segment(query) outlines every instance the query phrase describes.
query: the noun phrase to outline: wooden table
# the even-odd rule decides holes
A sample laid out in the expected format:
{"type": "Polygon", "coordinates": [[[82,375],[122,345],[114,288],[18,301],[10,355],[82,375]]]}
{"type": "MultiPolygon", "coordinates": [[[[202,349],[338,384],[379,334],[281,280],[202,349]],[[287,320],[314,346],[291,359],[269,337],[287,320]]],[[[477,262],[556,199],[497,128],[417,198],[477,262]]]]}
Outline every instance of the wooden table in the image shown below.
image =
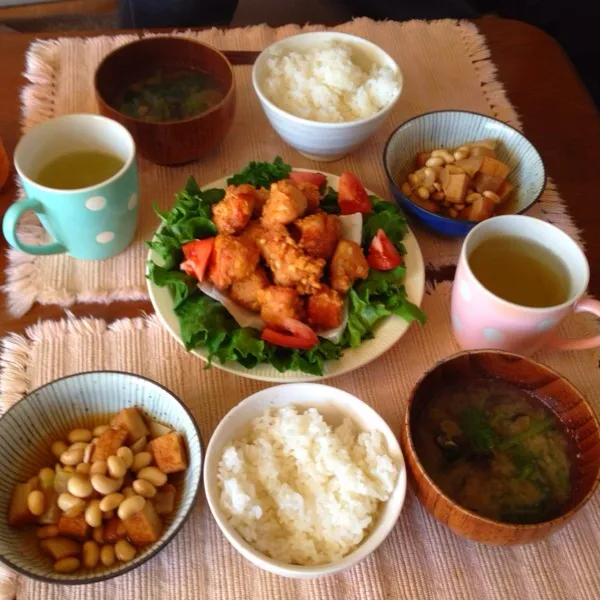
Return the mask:
{"type": "MultiPolygon", "coordinates": [[[[554,40],[542,31],[520,22],[487,17],[476,22],[488,41],[493,61],[498,67],[500,81],[504,82],[510,99],[522,117],[525,132],[541,153],[545,161],[548,173],[554,178],[578,225],[583,230],[592,271],[590,289],[592,294],[600,296],[600,146],[600,116],[563,50],[554,40]]],[[[40,37],[59,37],[54,34],[0,34],[0,135],[10,155],[20,135],[20,115],[19,92],[23,85],[24,55],[30,43],[40,37]]],[[[145,301],[104,304],[76,304],[69,308],[76,316],[93,316],[111,320],[118,318],[139,316],[141,310],[151,312],[151,304],[145,301]]],[[[57,319],[65,316],[62,307],[36,305],[23,317],[11,320],[6,312],[4,297],[0,297],[0,336],[11,331],[19,332],[39,319],[57,319]]],[[[15,184],[8,184],[0,195],[0,219],[15,196],[15,184]]],[[[0,283],[4,283],[6,259],[3,251],[0,257],[0,283]]],[[[97,35],[104,32],[71,32],[64,35],[97,35]]],[[[436,278],[452,276],[450,271],[444,270],[436,278]]],[[[2,237],[0,249],[4,250],[6,243],[2,237]]]]}

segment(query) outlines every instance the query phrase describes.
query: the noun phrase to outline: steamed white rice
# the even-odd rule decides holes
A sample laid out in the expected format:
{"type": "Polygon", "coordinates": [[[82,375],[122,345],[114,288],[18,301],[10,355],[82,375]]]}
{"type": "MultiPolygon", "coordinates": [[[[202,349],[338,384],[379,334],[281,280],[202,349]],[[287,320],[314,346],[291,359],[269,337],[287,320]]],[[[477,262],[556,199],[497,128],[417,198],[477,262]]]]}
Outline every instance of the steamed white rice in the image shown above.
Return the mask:
{"type": "Polygon", "coordinates": [[[293,51],[287,52],[275,49],[266,64],[266,76],[264,80],[264,94],[276,105],[287,112],[306,119],[324,122],[342,122],[366,118],[378,112],[391,103],[399,91],[399,82],[396,72],[388,66],[372,65],[368,73],[354,61],[352,45],[342,42],[330,41],[304,53],[293,51]]]}
{"type": "Polygon", "coordinates": [[[398,477],[398,469],[387,453],[383,436],[377,431],[359,433],[348,418],[337,428],[330,427],[315,408],[301,412],[291,406],[269,412],[253,420],[246,436],[225,447],[218,469],[218,483],[221,491],[220,505],[230,523],[254,548],[271,557],[290,564],[307,565],[325,564],[339,560],[358,546],[368,534],[376,519],[380,503],[389,499],[398,477]]]}

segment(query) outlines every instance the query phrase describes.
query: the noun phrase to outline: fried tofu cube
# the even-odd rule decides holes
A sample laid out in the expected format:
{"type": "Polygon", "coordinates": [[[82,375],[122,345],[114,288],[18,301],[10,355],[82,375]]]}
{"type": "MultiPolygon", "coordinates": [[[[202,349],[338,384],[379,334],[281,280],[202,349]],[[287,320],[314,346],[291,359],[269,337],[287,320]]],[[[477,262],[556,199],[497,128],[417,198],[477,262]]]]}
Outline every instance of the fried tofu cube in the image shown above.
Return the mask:
{"type": "Polygon", "coordinates": [[[158,541],[162,532],[163,524],[154,507],[151,502],[146,502],[142,510],[125,520],[123,522],[128,536],[136,546],[141,547],[158,541]]]}
{"type": "Polygon", "coordinates": [[[117,451],[124,443],[128,435],[128,430],[121,428],[117,428],[111,427],[102,434],[95,443],[95,447],[92,457],[93,462],[100,460],[107,460],[110,456],[115,455],[117,451]]]}
{"type": "Polygon", "coordinates": [[[494,213],[495,204],[491,199],[484,197],[480,197],[471,204],[466,206],[458,215],[458,218],[462,220],[478,221],[482,221],[492,217],[494,213]]]}
{"type": "Polygon", "coordinates": [[[133,443],[143,436],[148,436],[150,432],[145,422],[143,417],[138,408],[134,407],[122,409],[112,420],[111,425],[116,428],[121,428],[126,430],[128,434],[127,439],[128,443],[133,443]]]}
{"type": "Polygon", "coordinates": [[[426,166],[427,159],[428,160],[431,156],[431,152],[421,152],[417,154],[415,162],[416,168],[416,169],[420,169],[426,166]]]}
{"type": "Polygon", "coordinates": [[[495,193],[499,196],[501,202],[505,201],[510,194],[514,188],[514,185],[509,182],[506,179],[495,193]]]}
{"type": "Polygon", "coordinates": [[[504,163],[494,158],[489,157],[485,156],[480,167],[479,172],[493,177],[497,177],[503,180],[505,180],[508,175],[510,171],[510,167],[504,163]]]}
{"type": "Polygon", "coordinates": [[[85,515],[81,514],[75,517],[68,517],[63,514],[59,519],[58,524],[58,530],[60,535],[82,541],[86,540],[88,536],[90,528],[85,519],[85,515]]]}
{"type": "Polygon", "coordinates": [[[459,204],[463,202],[466,196],[470,180],[469,176],[465,172],[460,173],[448,173],[447,182],[444,188],[445,196],[446,200],[450,202],[459,204]]]}
{"type": "Polygon", "coordinates": [[[121,519],[117,517],[113,517],[106,522],[103,527],[103,538],[106,543],[114,543],[121,539],[125,538],[127,536],[127,532],[124,523],[121,519]]]}
{"type": "Polygon", "coordinates": [[[54,538],[50,538],[40,541],[40,545],[41,549],[48,553],[55,561],[65,558],[78,555],[81,548],[79,543],[71,539],[63,537],[56,537],[54,538]]]}
{"type": "Polygon", "coordinates": [[[472,178],[479,170],[483,162],[483,158],[471,157],[462,159],[455,162],[453,165],[460,168],[472,178]]]}
{"type": "Polygon", "coordinates": [[[36,482],[33,478],[25,483],[16,484],[13,491],[8,517],[8,524],[13,527],[21,527],[27,524],[37,522],[37,517],[30,512],[27,502],[29,493],[37,488],[36,482]]]}
{"type": "Polygon", "coordinates": [[[155,509],[158,515],[171,514],[175,508],[176,490],[175,486],[169,483],[163,485],[157,493],[154,499],[154,503],[155,509]]]}
{"type": "Polygon", "coordinates": [[[62,512],[58,506],[57,501],[58,495],[54,488],[48,488],[43,490],[45,502],[45,512],[38,518],[37,522],[42,525],[57,524],[61,516],[62,512]]]}
{"type": "Polygon", "coordinates": [[[154,459],[156,466],[164,473],[174,473],[187,469],[187,463],[186,450],[182,434],[175,432],[170,433],[156,438],[148,444],[147,451],[151,453],[154,459]]]}

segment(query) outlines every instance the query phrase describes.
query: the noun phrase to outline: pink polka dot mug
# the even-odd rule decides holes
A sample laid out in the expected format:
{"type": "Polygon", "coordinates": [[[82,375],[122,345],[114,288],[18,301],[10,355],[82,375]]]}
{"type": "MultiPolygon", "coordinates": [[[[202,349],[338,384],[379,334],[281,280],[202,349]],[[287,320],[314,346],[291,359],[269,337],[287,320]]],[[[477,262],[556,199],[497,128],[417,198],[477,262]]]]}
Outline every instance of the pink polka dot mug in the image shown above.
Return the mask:
{"type": "Polygon", "coordinates": [[[571,237],[553,225],[535,218],[518,215],[505,215],[484,221],[475,227],[465,239],[460,256],[452,292],[451,309],[452,326],[456,340],[463,349],[493,348],[530,355],[545,345],[566,350],[594,348],[600,346],[600,335],[579,339],[568,339],[561,336],[556,331],[561,322],[570,315],[577,312],[591,312],[600,318],[600,302],[583,297],[589,281],[589,266],[583,251],[571,237]],[[568,270],[568,299],[560,305],[539,308],[514,304],[492,293],[476,278],[470,267],[469,258],[474,249],[487,239],[500,235],[531,240],[543,245],[561,257],[568,270]]]}

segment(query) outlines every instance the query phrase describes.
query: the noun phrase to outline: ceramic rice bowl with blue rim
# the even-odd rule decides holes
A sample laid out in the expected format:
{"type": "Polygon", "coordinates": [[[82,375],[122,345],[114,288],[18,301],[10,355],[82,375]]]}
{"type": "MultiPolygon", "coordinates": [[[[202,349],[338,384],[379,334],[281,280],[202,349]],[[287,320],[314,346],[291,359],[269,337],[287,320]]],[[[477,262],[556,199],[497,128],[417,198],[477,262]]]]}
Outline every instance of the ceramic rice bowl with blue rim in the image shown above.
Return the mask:
{"type": "Polygon", "coordinates": [[[31,392],[9,409],[0,419],[0,552],[0,560],[10,568],[27,576],[50,583],[67,584],[87,584],[112,578],[134,569],[162,550],[175,536],[194,508],[200,487],[203,454],[199,430],[189,410],[173,393],[151,380],[129,373],[110,371],[82,373],[58,379],[31,392]],[[169,480],[177,489],[176,510],[170,515],[163,517],[164,530],[158,542],[141,549],[131,562],[117,562],[111,568],[100,565],[93,569],[82,568],[71,574],[61,574],[53,571],[53,560],[40,549],[35,525],[19,529],[8,527],[7,516],[14,486],[37,474],[42,467],[54,467],[56,460],[49,447],[53,441],[66,438],[68,431],[79,427],[90,428],[107,423],[120,409],[136,406],[147,416],[170,427],[184,436],[189,464],[186,471],[169,476],[169,480]]]}
{"type": "Polygon", "coordinates": [[[496,151],[499,160],[507,164],[511,170],[508,179],[515,187],[498,214],[521,214],[532,206],[541,196],[545,188],[546,176],[544,164],[538,151],[526,137],[514,128],[494,118],[467,111],[450,110],[426,113],[408,120],[393,131],[384,148],[383,160],[391,191],[398,204],[422,225],[438,234],[455,237],[464,237],[479,222],[455,219],[428,211],[417,205],[402,193],[401,187],[410,173],[415,171],[415,158],[419,152],[427,152],[437,148],[455,149],[470,142],[485,139],[496,139],[499,143],[496,151]]]}

